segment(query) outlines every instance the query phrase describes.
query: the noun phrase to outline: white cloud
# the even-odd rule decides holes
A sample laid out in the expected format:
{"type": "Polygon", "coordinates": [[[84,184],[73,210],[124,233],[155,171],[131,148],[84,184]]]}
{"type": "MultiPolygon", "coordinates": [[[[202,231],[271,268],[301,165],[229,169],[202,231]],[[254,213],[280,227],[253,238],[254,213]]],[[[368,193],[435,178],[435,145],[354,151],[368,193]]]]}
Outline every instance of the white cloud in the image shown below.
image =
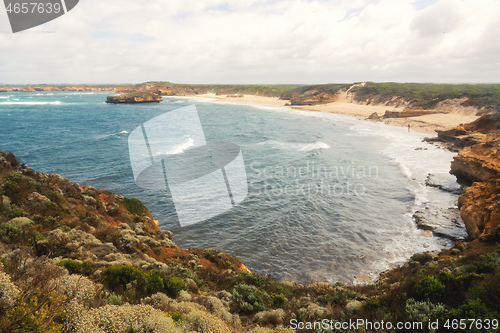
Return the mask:
{"type": "Polygon", "coordinates": [[[188,0],[150,0],[146,2],[127,0],[113,1],[81,0],[78,6],[63,17],[24,33],[10,34],[5,12],[0,12],[0,63],[0,82],[12,83],[105,82],[138,82],[153,80],[194,83],[309,83],[365,81],[482,82],[498,81],[500,71],[499,58],[500,48],[496,41],[497,15],[500,11],[500,2],[496,0],[417,0],[296,1],[262,0],[233,1],[215,0],[202,1],[188,0]],[[38,33],[51,30],[56,33],[38,33]]]}

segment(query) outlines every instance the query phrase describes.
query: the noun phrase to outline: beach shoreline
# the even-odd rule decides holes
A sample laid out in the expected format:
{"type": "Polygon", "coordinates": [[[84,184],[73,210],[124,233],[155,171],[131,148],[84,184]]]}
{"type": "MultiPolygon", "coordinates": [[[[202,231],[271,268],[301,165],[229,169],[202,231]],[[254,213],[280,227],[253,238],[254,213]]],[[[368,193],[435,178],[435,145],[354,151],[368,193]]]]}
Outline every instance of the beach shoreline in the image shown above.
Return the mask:
{"type": "Polygon", "coordinates": [[[459,109],[450,111],[446,113],[433,114],[415,117],[401,118],[393,118],[374,120],[367,119],[369,116],[376,112],[379,117],[382,117],[386,111],[403,111],[403,108],[399,108],[383,105],[366,105],[342,101],[325,104],[321,104],[308,106],[291,106],[289,100],[282,100],[277,97],[270,97],[251,95],[243,95],[233,96],[211,94],[193,95],[193,97],[197,97],[215,99],[222,102],[248,104],[259,104],[275,106],[287,106],[293,109],[306,111],[325,112],[345,115],[368,121],[383,122],[390,125],[401,127],[406,127],[410,126],[411,131],[432,135],[437,135],[437,131],[449,130],[459,125],[472,122],[480,117],[459,109]]]}

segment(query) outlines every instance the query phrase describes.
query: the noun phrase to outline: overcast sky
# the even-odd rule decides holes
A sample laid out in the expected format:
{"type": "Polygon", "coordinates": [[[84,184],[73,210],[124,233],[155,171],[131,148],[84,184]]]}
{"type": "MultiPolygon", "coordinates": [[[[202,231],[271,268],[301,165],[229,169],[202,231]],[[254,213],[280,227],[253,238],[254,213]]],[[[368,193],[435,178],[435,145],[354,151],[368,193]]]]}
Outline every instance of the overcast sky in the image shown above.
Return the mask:
{"type": "Polygon", "coordinates": [[[300,83],[305,84],[367,81],[428,82],[500,82],[500,51],[499,32],[500,0],[333,0],[327,1],[236,0],[232,1],[216,0],[81,0],[74,9],[56,20],[21,33],[12,34],[4,6],[0,8],[0,83],[135,83],[158,80],[180,83],[300,83]]]}

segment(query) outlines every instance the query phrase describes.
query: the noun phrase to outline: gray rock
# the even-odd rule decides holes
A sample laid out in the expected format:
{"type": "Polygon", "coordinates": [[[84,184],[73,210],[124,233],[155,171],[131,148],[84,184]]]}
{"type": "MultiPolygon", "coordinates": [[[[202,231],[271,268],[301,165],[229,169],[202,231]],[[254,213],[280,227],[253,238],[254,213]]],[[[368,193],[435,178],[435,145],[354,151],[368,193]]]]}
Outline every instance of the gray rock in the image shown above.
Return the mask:
{"type": "Polygon", "coordinates": [[[425,209],[420,211],[416,211],[413,216],[418,228],[425,230],[429,230],[433,232],[435,236],[447,238],[456,241],[468,239],[467,231],[463,222],[460,217],[460,212],[458,208],[454,207],[451,207],[445,210],[437,210],[425,209]]]}
{"type": "Polygon", "coordinates": [[[444,191],[456,194],[462,194],[462,189],[458,183],[456,177],[448,173],[437,173],[433,174],[428,174],[425,184],[428,186],[438,188],[444,191]]]}

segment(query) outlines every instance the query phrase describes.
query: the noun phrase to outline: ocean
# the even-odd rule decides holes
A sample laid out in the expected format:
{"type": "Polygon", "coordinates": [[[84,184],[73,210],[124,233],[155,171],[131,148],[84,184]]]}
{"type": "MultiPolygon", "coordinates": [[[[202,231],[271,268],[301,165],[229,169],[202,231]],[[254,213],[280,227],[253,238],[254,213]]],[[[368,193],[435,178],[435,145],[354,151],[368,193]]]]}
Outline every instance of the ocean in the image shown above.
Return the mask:
{"type": "MultiPolygon", "coordinates": [[[[160,227],[173,231],[175,243],[184,248],[214,248],[236,256],[250,269],[283,280],[355,283],[373,280],[380,272],[403,262],[416,252],[440,250],[451,245],[451,241],[418,229],[412,216],[417,211],[423,211],[429,216],[446,216],[462,226],[457,208],[457,183],[448,172],[454,154],[439,147],[422,141],[425,136],[405,129],[334,114],[293,110],[288,107],[226,103],[204,98],[165,97],[162,103],[138,105],[112,105],[104,103],[109,92],[36,92],[32,93],[0,93],[0,150],[12,152],[35,170],[59,174],[75,182],[113,191],[127,197],[139,198],[160,222],[160,227]],[[198,223],[181,227],[170,193],[161,190],[143,189],[134,182],[127,138],[133,130],[155,117],[192,105],[196,106],[206,142],[229,142],[239,145],[244,162],[249,193],[242,202],[219,215],[198,223]]],[[[193,145],[189,138],[174,153],[183,154],[193,145]]],[[[209,196],[211,188],[199,189],[209,196]]]]}

